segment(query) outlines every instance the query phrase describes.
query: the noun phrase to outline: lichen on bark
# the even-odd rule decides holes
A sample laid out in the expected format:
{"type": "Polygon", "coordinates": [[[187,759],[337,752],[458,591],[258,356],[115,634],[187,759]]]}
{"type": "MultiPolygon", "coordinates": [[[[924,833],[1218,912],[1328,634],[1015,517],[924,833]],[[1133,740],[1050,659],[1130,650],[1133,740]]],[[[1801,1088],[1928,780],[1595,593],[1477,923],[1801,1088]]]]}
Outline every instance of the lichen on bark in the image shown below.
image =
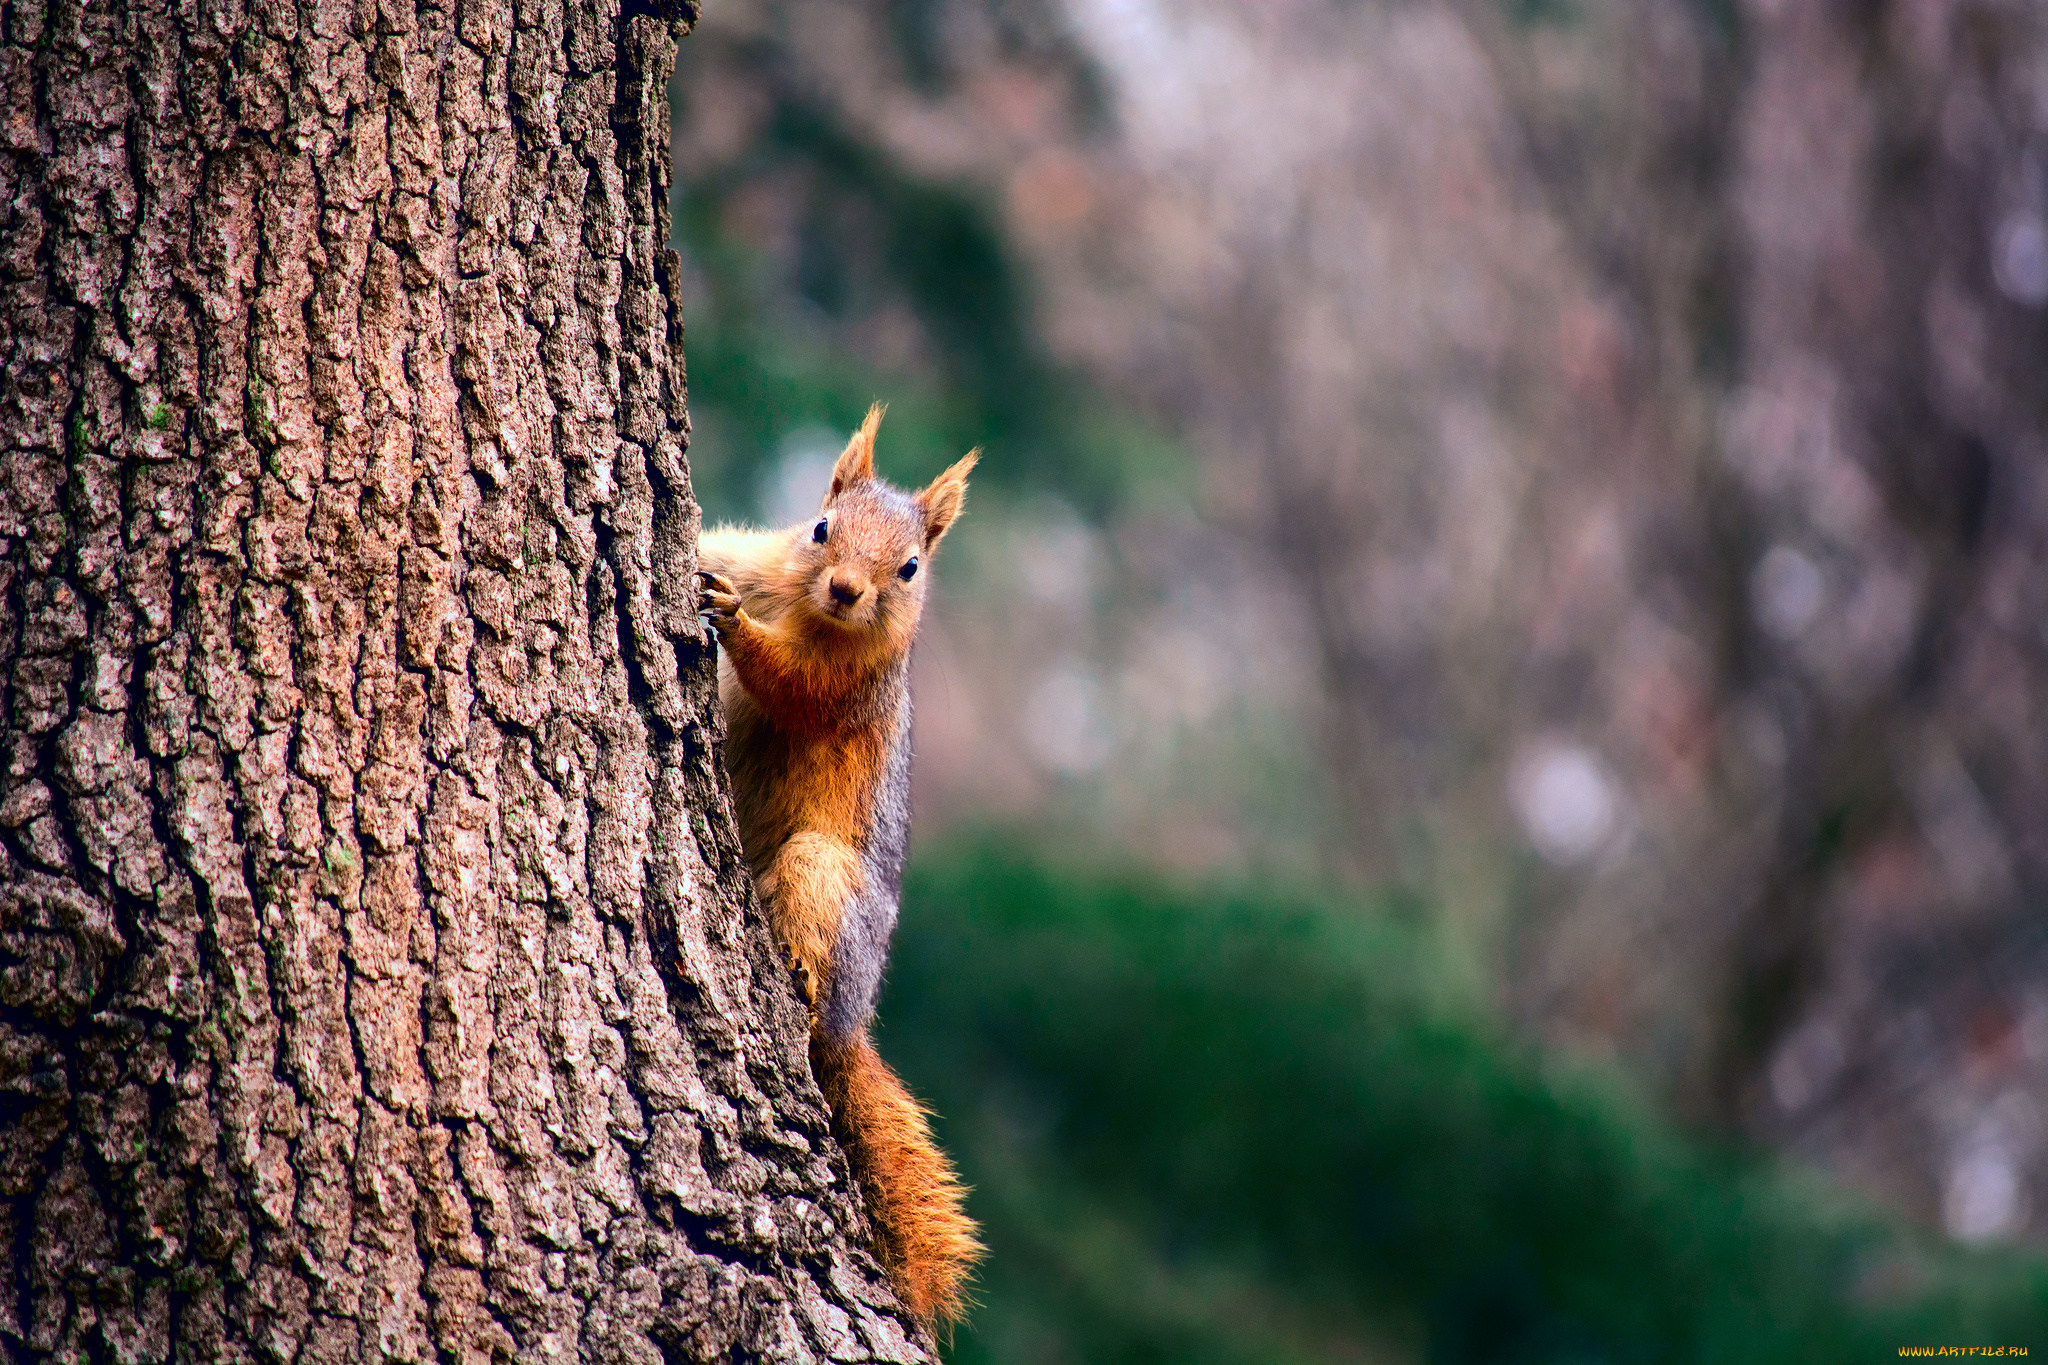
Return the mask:
{"type": "Polygon", "coordinates": [[[0,1340],[14,1359],[926,1359],[863,1241],[865,1227],[807,1064],[805,1017],[767,942],[724,792],[709,642],[696,622],[677,269],[668,248],[667,70],[687,18],[643,1],[410,0],[6,0],[0,16],[0,790],[0,1231],[14,1272],[0,1298],[0,1340]]]}

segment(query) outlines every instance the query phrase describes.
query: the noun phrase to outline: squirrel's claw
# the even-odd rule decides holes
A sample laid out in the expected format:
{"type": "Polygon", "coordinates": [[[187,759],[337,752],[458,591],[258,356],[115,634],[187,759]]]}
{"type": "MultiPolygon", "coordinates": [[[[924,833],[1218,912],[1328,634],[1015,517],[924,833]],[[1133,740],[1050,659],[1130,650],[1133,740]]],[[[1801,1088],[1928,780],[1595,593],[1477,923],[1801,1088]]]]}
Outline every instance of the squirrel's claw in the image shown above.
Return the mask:
{"type": "Polygon", "coordinates": [[[720,575],[706,571],[701,571],[697,574],[700,591],[701,611],[711,617],[714,626],[724,626],[737,619],[741,611],[742,599],[730,581],[720,575]]]}
{"type": "Polygon", "coordinates": [[[801,997],[809,1004],[816,1005],[816,987],[809,969],[802,959],[794,944],[785,942],[781,946],[786,965],[792,973],[801,997]]]}

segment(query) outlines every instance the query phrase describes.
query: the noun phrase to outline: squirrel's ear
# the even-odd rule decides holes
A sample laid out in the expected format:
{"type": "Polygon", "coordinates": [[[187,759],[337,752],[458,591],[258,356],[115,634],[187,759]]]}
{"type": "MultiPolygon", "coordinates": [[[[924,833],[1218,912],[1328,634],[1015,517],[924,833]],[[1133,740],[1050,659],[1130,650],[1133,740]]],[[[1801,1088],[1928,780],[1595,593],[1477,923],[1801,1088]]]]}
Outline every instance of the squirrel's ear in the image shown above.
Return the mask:
{"type": "Polygon", "coordinates": [[[963,510],[968,475],[978,462],[980,452],[976,448],[942,473],[913,499],[924,519],[923,545],[927,551],[935,546],[963,510]]]}
{"type": "Polygon", "coordinates": [[[874,446],[878,428],[887,406],[877,401],[869,409],[861,427],[851,438],[835,464],[830,487],[823,505],[829,507],[845,490],[874,477],[874,446]]]}

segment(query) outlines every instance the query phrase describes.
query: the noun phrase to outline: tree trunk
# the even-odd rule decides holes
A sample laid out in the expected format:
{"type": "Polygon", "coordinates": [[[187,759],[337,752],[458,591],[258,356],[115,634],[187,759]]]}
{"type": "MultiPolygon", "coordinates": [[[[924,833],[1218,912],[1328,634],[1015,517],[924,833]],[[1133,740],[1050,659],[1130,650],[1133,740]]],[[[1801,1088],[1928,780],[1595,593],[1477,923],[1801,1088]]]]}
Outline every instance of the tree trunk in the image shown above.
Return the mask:
{"type": "Polygon", "coordinates": [[[926,1350],[887,1290],[807,1063],[805,1015],[773,954],[740,853],[719,762],[711,651],[696,622],[675,257],[666,250],[668,21],[642,0],[466,0],[442,9],[372,0],[9,0],[1,9],[0,199],[11,213],[0,248],[0,762],[0,1219],[13,1273],[0,1297],[0,1339],[17,1359],[926,1359],[926,1350]]]}

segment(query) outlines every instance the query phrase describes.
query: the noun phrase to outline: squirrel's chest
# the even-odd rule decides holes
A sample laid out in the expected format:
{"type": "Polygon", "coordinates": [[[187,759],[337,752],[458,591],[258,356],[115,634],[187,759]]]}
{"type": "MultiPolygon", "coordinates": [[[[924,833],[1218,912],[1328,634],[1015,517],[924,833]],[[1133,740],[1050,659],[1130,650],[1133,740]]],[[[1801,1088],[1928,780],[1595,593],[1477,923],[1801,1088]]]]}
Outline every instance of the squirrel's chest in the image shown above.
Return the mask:
{"type": "Polygon", "coordinates": [[[728,766],[734,780],[743,843],[750,858],[760,859],[800,830],[826,834],[859,846],[866,844],[892,767],[890,730],[864,727],[824,736],[796,734],[777,725],[744,695],[730,705],[728,766]]]}

